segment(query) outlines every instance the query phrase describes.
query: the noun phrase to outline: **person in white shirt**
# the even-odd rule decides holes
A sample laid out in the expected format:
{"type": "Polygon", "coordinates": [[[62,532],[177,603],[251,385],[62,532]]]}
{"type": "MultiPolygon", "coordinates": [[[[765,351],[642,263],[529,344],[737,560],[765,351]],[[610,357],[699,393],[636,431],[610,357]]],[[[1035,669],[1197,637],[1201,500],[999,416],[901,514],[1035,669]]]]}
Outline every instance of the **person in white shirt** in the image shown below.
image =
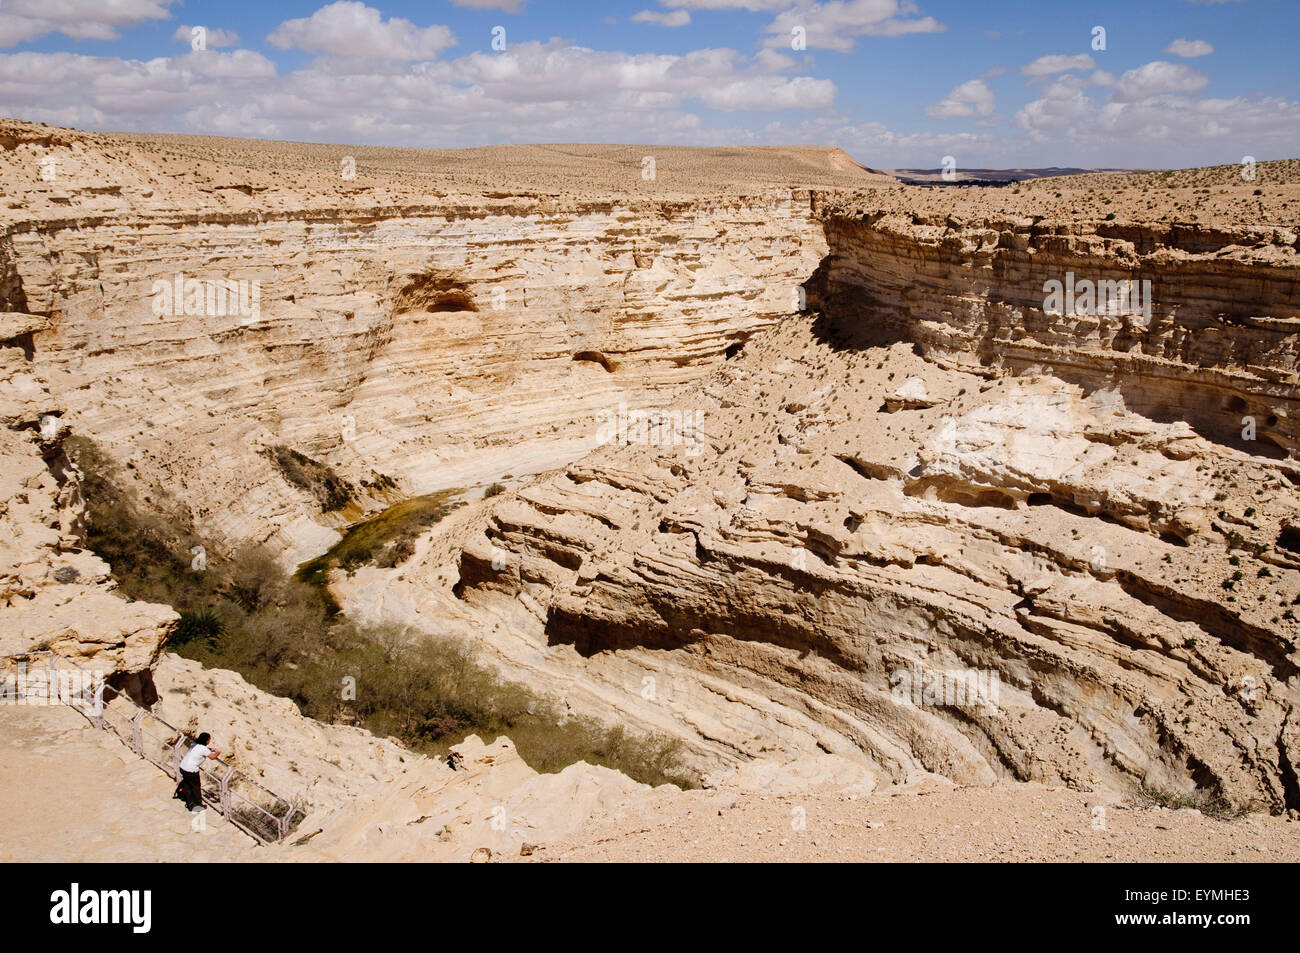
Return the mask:
{"type": "Polygon", "coordinates": [[[203,810],[200,774],[199,770],[204,759],[217,759],[221,752],[217,749],[208,747],[211,737],[209,733],[203,732],[197,736],[197,743],[190,748],[180,763],[181,779],[173,797],[183,800],[190,811],[203,810]]]}

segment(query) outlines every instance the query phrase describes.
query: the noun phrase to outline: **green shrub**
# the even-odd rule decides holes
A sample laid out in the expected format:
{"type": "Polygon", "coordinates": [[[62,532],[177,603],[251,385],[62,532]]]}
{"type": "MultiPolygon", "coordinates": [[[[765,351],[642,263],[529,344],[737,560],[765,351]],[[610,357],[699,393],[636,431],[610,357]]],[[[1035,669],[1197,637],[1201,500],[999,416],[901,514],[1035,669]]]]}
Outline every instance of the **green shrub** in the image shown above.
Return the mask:
{"type": "Polygon", "coordinates": [[[180,610],[180,620],[168,643],[174,647],[196,641],[206,642],[209,647],[214,647],[224,633],[224,625],[214,610],[209,608],[194,610],[180,610]]]}
{"type": "Polygon", "coordinates": [[[295,575],[297,579],[318,586],[323,585],[330,570],[337,567],[352,571],[363,565],[375,564],[383,568],[393,568],[413,554],[415,542],[428,527],[438,522],[461,503],[451,501],[459,490],[445,490],[404,501],[350,527],[339,542],[322,555],[301,565],[295,575]]]}
{"type": "Polygon", "coordinates": [[[330,566],[399,561],[409,556],[420,533],[450,511],[452,490],[403,502],[352,528],[330,552],[288,575],[268,552],[255,545],[239,546],[227,557],[222,546],[201,542],[187,513],[159,487],[145,504],[125,487],[110,459],[85,439],[73,448],[85,478],[90,547],[108,561],[124,595],[174,606],[182,615],[170,647],[206,666],[232,669],[264,691],[292,699],[305,715],[324,722],[360,725],[381,736],[394,736],[417,751],[439,756],[473,732],[488,741],[509,734],[526,762],[538,771],[555,771],[580,760],[615,768],[643,782],[694,786],[698,781],[682,767],[680,743],[663,737],[634,735],[590,720],[566,717],[564,703],[540,696],[476,660],[471,646],[385,627],[360,627],[340,615],[320,582],[330,566]],[[192,570],[189,550],[197,544],[209,551],[207,569],[192,570]],[[356,679],[356,700],[342,699],[343,678],[356,679]]]}
{"type": "Polygon", "coordinates": [[[265,451],[287,482],[312,494],[325,512],[332,512],[344,509],[354,496],[353,487],[328,466],[284,445],[278,445],[265,451]]]}

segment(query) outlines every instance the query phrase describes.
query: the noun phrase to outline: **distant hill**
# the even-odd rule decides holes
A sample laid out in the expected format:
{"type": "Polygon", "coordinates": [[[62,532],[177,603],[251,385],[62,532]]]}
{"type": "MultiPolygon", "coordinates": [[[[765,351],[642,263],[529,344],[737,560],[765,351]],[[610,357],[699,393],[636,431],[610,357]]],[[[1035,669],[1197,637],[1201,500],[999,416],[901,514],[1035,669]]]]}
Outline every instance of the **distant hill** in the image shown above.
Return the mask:
{"type": "Polygon", "coordinates": [[[1042,168],[991,169],[981,168],[960,168],[955,171],[953,180],[944,180],[942,168],[926,169],[901,169],[883,170],[905,184],[920,185],[956,185],[1007,184],[1032,179],[1104,172],[1129,172],[1138,170],[1111,168],[1046,167],[1042,168]]]}

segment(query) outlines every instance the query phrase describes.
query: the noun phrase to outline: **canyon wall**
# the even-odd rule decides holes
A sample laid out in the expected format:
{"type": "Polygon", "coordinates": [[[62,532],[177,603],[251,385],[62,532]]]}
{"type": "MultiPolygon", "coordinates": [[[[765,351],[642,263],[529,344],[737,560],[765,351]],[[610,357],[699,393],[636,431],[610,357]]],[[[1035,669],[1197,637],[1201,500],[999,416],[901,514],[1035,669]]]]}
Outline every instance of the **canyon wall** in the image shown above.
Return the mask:
{"type": "Polygon", "coordinates": [[[844,333],[869,333],[914,342],[925,356],[944,367],[1048,368],[1054,376],[1091,388],[1107,384],[1118,388],[1129,408],[1160,421],[1182,420],[1210,439],[1260,455],[1284,457],[1298,450],[1297,369],[1300,364],[1300,235],[1295,228],[1267,225],[1218,228],[1186,224],[1044,223],[1008,218],[959,223],[949,217],[857,210],[840,206],[826,211],[828,239],[834,251],[823,272],[826,310],[844,333]],[[1149,282],[1148,314],[1121,306],[1109,315],[1101,307],[1045,311],[1047,282],[1067,282],[1072,274],[1074,282],[1149,282]],[[1245,415],[1255,418],[1256,435],[1249,445],[1240,438],[1245,415]]]}
{"type": "Polygon", "coordinates": [[[702,445],[608,447],[499,502],[463,551],[458,593],[469,605],[504,615],[509,604],[529,606],[532,638],[544,653],[580,659],[584,677],[604,680],[633,717],[698,735],[703,759],[820,749],[864,758],[872,770],[897,778],[928,770],[971,784],[1007,777],[1202,797],[1277,811],[1299,807],[1295,605],[1300,602],[1294,414],[1297,369],[1295,236],[1281,228],[1220,232],[1076,226],[1050,233],[1024,221],[925,220],[826,206],[829,255],[809,284],[810,317],[791,318],[754,339],[680,406],[704,420],[702,445]],[[1071,271],[1080,279],[1151,279],[1152,317],[1044,314],[1044,282],[1071,271]],[[696,686],[677,699],[637,694],[647,678],[681,684],[685,671],[696,686]],[[1243,416],[1256,416],[1255,440],[1243,439],[1243,416]]]}
{"type": "Polygon", "coordinates": [[[11,306],[48,319],[31,340],[36,367],[54,382],[73,430],[92,435],[148,487],[158,485],[186,504],[217,540],[268,540],[291,564],[325,550],[357,508],[325,513],[311,495],[284,482],[267,451],[282,444],[330,466],[351,483],[362,510],[394,498],[546,470],[597,445],[600,415],[652,407],[723,360],[727,351],[793,308],[795,289],[826,253],[824,240],[808,209],[808,196],[788,192],[744,199],[730,197],[684,202],[599,201],[562,204],[540,197],[465,197],[421,205],[290,208],[214,213],[110,205],[94,213],[10,224],[0,241],[11,306]],[[186,314],[186,282],[244,281],[246,314],[186,314]]]}
{"type": "MultiPolygon", "coordinates": [[[[118,684],[135,685],[154,665],[179,616],[170,607],[121,600],[110,577],[110,565],[85,548],[85,502],[81,490],[81,474],[63,446],[69,431],[61,419],[62,405],[45,378],[36,371],[25,343],[46,324],[42,317],[11,312],[0,317],[0,481],[0,656],[48,650],[88,664],[102,676],[119,675],[118,684]]],[[[43,678],[43,660],[37,658],[0,660],[0,691],[12,691],[25,668],[43,678]]]]}
{"type": "MultiPolygon", "coordinates": [[[[289,564],[324,550],[363,511],[412,494],[506,479],[512,489],[447,516],[397,568],[365,567],[332,583],[350,618],[398,622],[429,638],[466,637],[508,675],[565,700],[573,713],[677,737],[707,785],[756,758],[788,766],[820,751],[818,767],[850,785],[933,772],[967,785],[1016,778],[1205,798],[1275,811],[1300,808],[1296,714],[1300,541],[1297,487],[1297,234],[1284,226],[1163,223],[1132,209],[1114,221],[975,210],[985,191],[938,195],[880,185],[847,199],[798,188],[669,196],[420,188],[393,180],[300,187],[153,147],[26,127],[2,137],[6,210],[0,244],[0,305],[6,313],[5,455],[23,463],[4,504],[25,526],[8,550],[6,612],[76,611],[112,593],[104,568],[76,549],[76,483],[57,442],[65,430],[94,438],[133,476],[142,499],[161,492],[183,503],[216,546],[267,540],[289,564]],[[1150,313],[1051,313],[1044,283],[1150,280],[1150,313]],[[285,447],[332,467],[350,486],[346,505],[326,506],[271,461],[285,447]],[[186,281],[238,283],[246,308],[189,307],[186,281]],[[629,418],[655,407],[669,414],[665,426],[638,426],[629,418]],[[52,153],[62,177],[45,184],[33,172],[52,153]],[[65,598],[66,579],[86,584],[85,598],[65,598]],[[57,413],[54,442],[36,432],[57,413]]],[[[124,670],[150,665],[175,618],[168,609],[122,604],[128,614],[102,627],[124,670]]],[[[26,642],[69,631],[76,646],[95,642],[95,625],[24,627],[26,642]]]]}

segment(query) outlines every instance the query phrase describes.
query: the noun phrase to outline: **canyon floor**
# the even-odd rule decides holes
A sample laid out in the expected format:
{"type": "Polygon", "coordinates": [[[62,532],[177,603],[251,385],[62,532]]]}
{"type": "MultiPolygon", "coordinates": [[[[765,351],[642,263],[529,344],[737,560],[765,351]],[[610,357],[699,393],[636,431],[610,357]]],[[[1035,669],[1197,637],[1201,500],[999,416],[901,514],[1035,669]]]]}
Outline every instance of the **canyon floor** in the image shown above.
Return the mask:
{"type": "MultiPolygon", "coordinates": [[[[1086,174],[989,187],[908,187],[829,148],[718,149],[577,145],[430,151],[80,132],[0,119],[0,654],[51,650],[102,672],[182,732],[212,730],[235,770],[303,806],[307,816],[287,843],[251,853],[286,860],[1293,860],[1300,812],[1300,160],[1162,172],[1086,174]],[[290,661],[281,651],[301,608],[239,570],[284,574],[337,546],[361,519],[436,493],[463,502],[402,540],[321,570],[343,624],[386,634],[375,651],[460,651],[568,722],[671,743],[686,791],[584,761],[538,773],[507,738],[466,738],[448,758],[417,754],[340,702],[329,725],[259,687],[323,659],[332,682],[376,693],[403,674],[323,641],[290,661]],[[147,519],[116,567],[91,548],[105,474],[147,519]],[[168,652],[207,610],[211,636],[260,649],[245,676],[168,652]],[[225,580],[182,606],[150,571],[225,580]]],[[[23,770],[0,777],[4,857],[93,856],[246,858],[243,835],[216,824],[196,840],[174,830],[162,779],[59,711],[0,709],[0,746],[23,770]],[[80,818],[57,779],[62,770],[101,800],[80,818]]]]}
{"type": "MultiPolygon", "coordinates": [[[[1194,809],[1173,809],[1129,800],[1031,784],[1006,783],[987,788],[960,788],[934,778],[861,795],[783,794],[664,790],[648,797],[629,815],[587,826],[559,839],[531,846],[526,854],[498,847],[493,862],[1067,862],[1249,862],[1294,863],[1300,861],[1300,824],[1263,815],[1227,820],[1206,817],[1194,809]]],[[[69,707],[26,708],[6,716],[0,751],[7,770],[27,783],[0,787],[0,862],[269,862],[317,859],[309,845],[261,847],[209,809],[200,829],[171,793],[175,783],[112,737],[98,731],[69,707]]],[[[488,828],[483,828],[484,845],[498,841],[488,828]]]]}

